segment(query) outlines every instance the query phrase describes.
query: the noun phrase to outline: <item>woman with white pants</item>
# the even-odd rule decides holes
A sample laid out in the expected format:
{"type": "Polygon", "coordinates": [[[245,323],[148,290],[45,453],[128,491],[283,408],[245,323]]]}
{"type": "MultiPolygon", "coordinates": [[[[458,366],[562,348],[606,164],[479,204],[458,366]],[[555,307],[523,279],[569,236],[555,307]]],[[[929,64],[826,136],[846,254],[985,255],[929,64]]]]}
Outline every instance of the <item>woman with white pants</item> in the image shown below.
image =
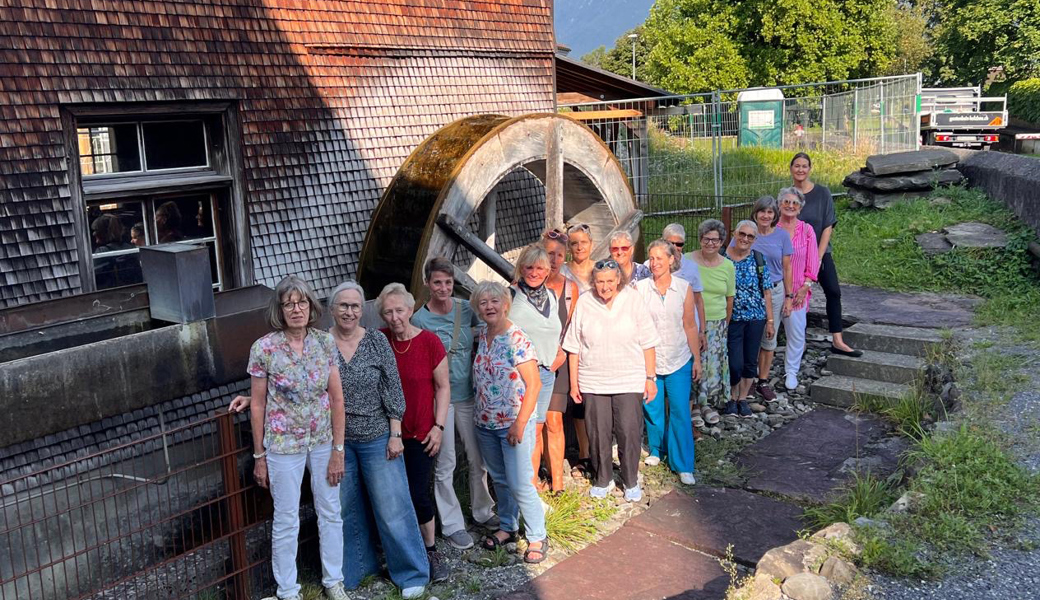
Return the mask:
{"type": "Polygon", "coordinates": [[[783,319],[785,334],[787,341],[785,356],[785,387],[789,390],[796,390],[798,383],[797,377],[805,348],[806,317],[811,296],[811,286],[817,279],[820,266],[820,260],[816,236],[812,227],[807,223],[797,218],[805,202],[804,194],[796,188],[790,187],[779,190],[778,198],[781,216],[777,226],[790,235],[794,250],[791,261],[793,299],[791,301],[791,310],[783,319]]]}
{"type": "Polygon", "coordinates": [[[310,285],[297,277],[288,276],[277,285],[268,310],[268,322],[275,331],[260,338],[252,346],[247,370],[251,377],[250,417],[255,458],[254,477],[261,487],[270,488],[274,503],[272,531],[272,567],[279,599],[301,599],[296,564],[300,523],[299,508],[304,467],[312,474],[310,484],[317,514],[323,586],[328,600],[347,600],[342,574],[343,532],[338,486],[344,475],[344,398],[336,362],[336,344],[328,332],[309,327],[321,316],[321,306],[310,285]]]}

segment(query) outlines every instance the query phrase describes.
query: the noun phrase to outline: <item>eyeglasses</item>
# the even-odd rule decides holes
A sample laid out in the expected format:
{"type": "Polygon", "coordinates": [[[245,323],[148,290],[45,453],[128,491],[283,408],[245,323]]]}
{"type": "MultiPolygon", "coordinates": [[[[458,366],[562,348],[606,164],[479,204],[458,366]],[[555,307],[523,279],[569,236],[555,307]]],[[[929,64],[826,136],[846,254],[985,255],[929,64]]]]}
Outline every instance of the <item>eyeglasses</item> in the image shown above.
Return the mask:
{"type": "Polygon", "coordinates": [[[736,236],[742,239],[751,240],[752,240],[756,239],[756,235],[743,232],[738,232],[736,236]]]}
{"type": "Polygon", "coordinates": [[[631,246],[612,246],[611,245],[610,250],[612,253],[617,252],[628,252],[631,248],[631,246]]]}
{"type": "Polygon", "coordinates": [[[594,264],[594,268],[598,270],[601,269],[618,269],[619,267],[618,263],[612,259],[604,259],[599,261],[594,264]]]}
{"type": "Polygon", "coordinates": [[[559,241],[564,242],[568,241],[568,236],[564,233],[556,229],[552,229],[544,233],[544,238],[546,239],[559,241]]]}
{"type": "Polygon", "coordinates": [[[340,303],[335,305],[336,309],[340,312],[357,312],[362,309],[362,305],[355,303],[340,303]]]}
{"type": "Polygon", "coordinates": [[[796,199],[792,198],[787,198],[780,201],[780,206],[799,206],[803,204],[796,199]]]}
{"type": "Polygon", "coordinates": [[[715,238],[701,237],[701,243],[707,245],[720,245],[722,242],[721,238],[715,238]]]}
{"type": "Polygon", "coordinates": [[[302,310],[307,310],[309,307],[309,301],[305,299],[303,300],[295,301],[291,301],[285,302],[281,304],[282,309],[288,311],[294,310],[298,308],[302,310]]]}
{"type": "Polygon", "coordinates": [[[568,234],[574,231],[579,230],[583,231],[587,234],[591,234],[591,228],[589,225],[581,223],[583,224],[577,224],[570,226],[567,230],[568,234]]]}

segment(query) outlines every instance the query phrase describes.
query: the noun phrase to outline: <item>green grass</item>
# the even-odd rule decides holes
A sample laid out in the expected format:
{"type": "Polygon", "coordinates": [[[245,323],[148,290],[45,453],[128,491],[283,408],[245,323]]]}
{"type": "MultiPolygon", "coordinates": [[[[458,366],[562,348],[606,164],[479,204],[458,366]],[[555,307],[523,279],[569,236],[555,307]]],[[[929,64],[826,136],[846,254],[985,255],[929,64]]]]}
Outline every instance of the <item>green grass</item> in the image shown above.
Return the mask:
{"type": "Polygon", "coordinates": [[[546,530],[553,546],[568,552],[573,552],[594,540],[597,535],[597,524],[610,518],[615,513],[615,507],[610,501],[594,499],[576,491],[568,490],[556,496],[546,494],[542,499],[552,508],[545,516],[546,530]]]}
{"type": "Polygon", "coordinates": [[[1022,338],[1040,342],[1040,320],[1034,317],[1040,313],[1040,279],[1031,265],[1027,245],[1036,236],[1009,211],[980,192],[957,187],[932,193],[952,199],[950,204],[934,206],[928,198],[908,201],[884,210],[850,210],[844,200],[838,200],[839,223],[834,240],[834,259],[844,282],[898,291],[922,291],[968,293],[983,297],[985,301],[976,312],[978,323],[985,325],[1009,325],[1017,327],[1022,338]],[[926,256],[916,244],[915,236],[966,221],[984,222],[1008,232],[1008,246],[1001,249],[962,249],[936,256],[926,256]]]}
{"type": "Polygon", "coordinates": [[[698,485],[728,486],[733,487],[741,486],[746,478],[744,471],[732,458],[745,444],[731,438],[716,439],[711,436],[705,436],[696,443],[695,464],[698,485]]]}
{"type": "Polygon", "coordinates": [[[822,505],[805,509],[804,518],[818,529],[837,522],[851,523],[861,516],[872,517],[887,508],[897,497],[894,484],[887,480],[881,480],[869,472],[862,474],[857,472],[845,485],[835,499],[822,505]]]}

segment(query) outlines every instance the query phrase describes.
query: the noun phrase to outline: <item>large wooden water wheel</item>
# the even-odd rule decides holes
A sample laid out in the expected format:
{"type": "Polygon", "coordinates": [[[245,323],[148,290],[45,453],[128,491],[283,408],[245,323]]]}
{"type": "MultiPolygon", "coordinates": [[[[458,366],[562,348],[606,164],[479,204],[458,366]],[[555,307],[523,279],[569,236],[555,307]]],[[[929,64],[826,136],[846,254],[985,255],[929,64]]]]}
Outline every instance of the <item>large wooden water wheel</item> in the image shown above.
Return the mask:
{"type": "MultiPolygon", "coordinates": [[[[374,214],[362,248],[357,281],[373,295],[389,282],[403,282],[419,298],[423,290],[422,265],[433,256],[454,257],[461,245],[503,278],[511,277],[512,265],[469,225],[491,191],[510,173],[519,168],[526,169],[545,186],[545,224],[551,228],[581,222],[593,227],[594,257],[605,256],[611,230],[624,229],[635,233],[642,213],[636,209],[632,188],[618,159],[592,130],[577,121],[558,114],[533,114],[514,118],[498,115],[475,115],[448,124],[420,144],[405,161],[382,196],[374,214]]],[[[465,272],[457,271],[456,279],[463,289],[474,283],[465,272]]]]}

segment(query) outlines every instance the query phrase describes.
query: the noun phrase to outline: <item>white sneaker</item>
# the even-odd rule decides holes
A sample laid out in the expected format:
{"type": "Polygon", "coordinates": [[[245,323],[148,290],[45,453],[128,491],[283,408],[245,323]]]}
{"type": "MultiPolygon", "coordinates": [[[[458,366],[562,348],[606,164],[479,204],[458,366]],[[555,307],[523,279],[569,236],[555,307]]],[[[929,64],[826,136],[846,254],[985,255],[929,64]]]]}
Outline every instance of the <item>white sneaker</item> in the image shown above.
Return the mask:
{"type": "Polygon", "coordinates": [[[660,464],[661,460],[658,456],[651,455],[644,458],[644,464],[648,466],[656,466],[660,464]]]}
{"type": "Polygon", "coordinates": [[[350,600],[345,589],[344,584],[340,582],[331,587],[325,588],[325,597],[329,600],[350,600]]]}
{"type": "Polygon", "coordinates": [[[540,498],[539,500],[540,500],[543,510],[543,514],[547,516],[548,515],[553,511],[553,507],[540,498]]]}
{"type": "Polygon", "coordinates": [[[796,389],[798,385],[798,381],[796,375],[792,373],[788,373],[785,378],[785,386],[787,390],[792,391],[796,389]]]}
{"type": "Polygon", "coordinates": [[[624,493],[624,497],[626,501],[631,502],[639,502],[643,497],[643,493],[640,487],[638,485],[631,488],[626,489],[624,493]]]}
{"type": "Polygon", "coordinates": [[[592,486],[589,491],[589,495],[594,498],[602,499],[607,497],[611,490],[615,488],[615,483],[612,479],[607,486],[603,487],[592,486]]]}
{"type": "Polygon", "coordinates": [[[681,483],[685,485],[695,485],[696,481],[694,474],[689,472],[684,472],[679,474],[681,483]]]}
{"type": "Polygon", "coordinates": [[[408,600],[413,600],[422,597],[426,590],[425,586],[416,586],[412,587],[401,589],[401,594],[403,599],[408,600]]]}
{"type": "Polygon", "coordinates": [[[302,596],[298,594],[294,596],[284,599],[282,599],[276,596],[265,597],[261,600],[302,600],[302,596]]]}

